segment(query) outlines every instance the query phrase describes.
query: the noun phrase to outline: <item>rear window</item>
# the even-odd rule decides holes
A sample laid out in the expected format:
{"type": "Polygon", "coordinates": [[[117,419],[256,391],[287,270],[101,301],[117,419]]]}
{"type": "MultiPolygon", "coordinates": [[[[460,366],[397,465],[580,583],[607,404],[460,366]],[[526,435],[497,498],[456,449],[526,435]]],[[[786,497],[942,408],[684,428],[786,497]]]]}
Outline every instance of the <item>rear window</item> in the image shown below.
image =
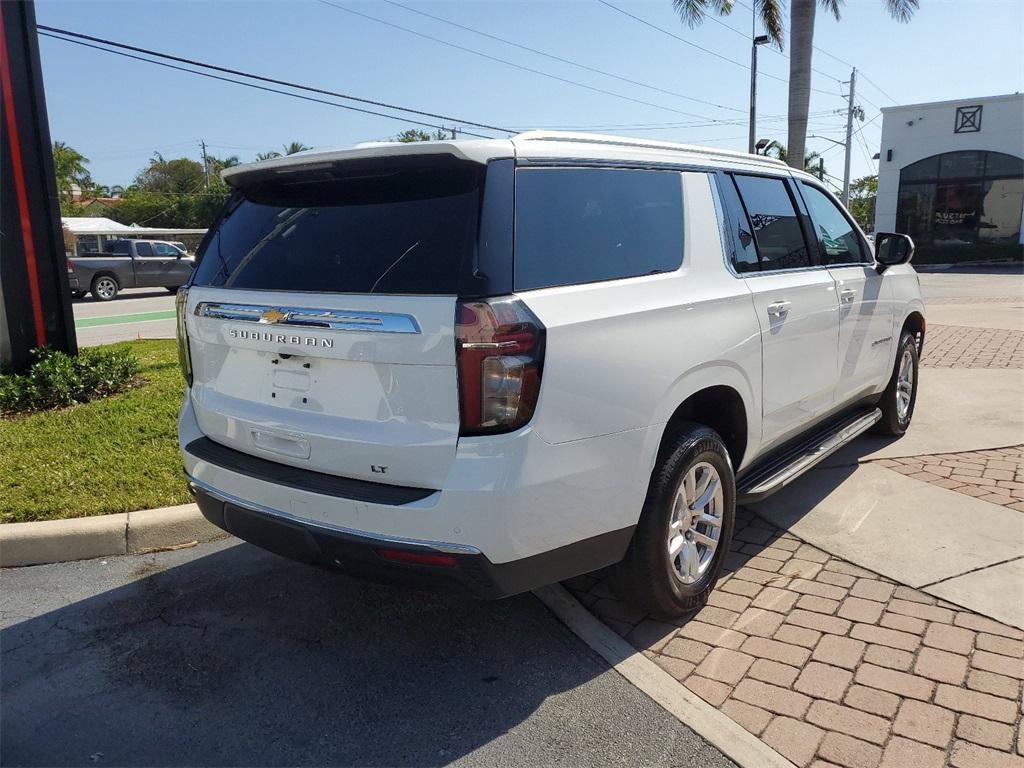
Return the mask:
{"type": "Polygon", "coordinates": [[[682,178],[677,171],[583,168],[549,168],[545,169],[519,169],[516,176],[515,257],[515,287],[520,290],[609,280],[672,271],[681,265],[683,250],[682,178]]]}
{"type": "Polygon", "coordinates": [[[371,168],[342,176],[332,173],[299,176],[284,175],[246,187],[230,202],[215,232],[207,242],[193,280],[194,285],[260,290],[396,294],[457,294],[461,271],[471,268],[474,256],[484,167],[451,159],[417,167],[371,168]]]}

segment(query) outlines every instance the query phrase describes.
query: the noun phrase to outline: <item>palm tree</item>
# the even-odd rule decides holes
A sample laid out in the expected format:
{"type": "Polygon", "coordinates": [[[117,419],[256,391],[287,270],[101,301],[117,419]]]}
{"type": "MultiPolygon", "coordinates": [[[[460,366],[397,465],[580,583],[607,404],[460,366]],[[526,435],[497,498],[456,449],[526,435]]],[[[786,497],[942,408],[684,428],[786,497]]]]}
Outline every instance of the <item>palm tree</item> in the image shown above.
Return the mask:
{"type": "Polygon", "coordinates": [[[285,156],[305,151],[312,148],[300,142],[293,141],[283,147],[285,156]]]}
{"type": "MultiPolygon", "coordinates": [[[[824,169],[824,164],[821,160],[821,154],[815,150],[805,155],[803,170],[822,181],[827,174],[824,169]]],[[[773,140],[764,148],[763,155],[773,157],[788,163],[789,153],[786,146],[777,141],[773,140]]]]}
{"type": "Polygon", "coordinates": [[[57,189],[62,212],[67,213],[73,206],[73,187],[77,186],[82,193],[88,192],[92,186],[91,176],[86,166],[89,162],[88,158],[62,141],[54,141],[52,148],[52,155],[57,189]]]}
{"type": "MultiPolygon", "coordinates": [[[[804,166],[805,158],[807,117],[809,108],[814,22],[818,2],[838,20],[843,0],[790,0],[790,68],[788,114],[788,164],[799,169],[804,166]]],[[[673,6],[684,22],[693,27],[699,24],[710,11],[726,16],[733,10],[733,0],[672,0],[673,6]]],[[[770,40],[782,50],[783,46],[782,11],[784,4],[781,0],[753,0],[754,7],[770,40]]],[[[919,0],[883,0],[890,15],[898,21],[907,23],[919,5],[919,0]]]]}
{"type": "Polygon", "coordinates": [[[257,162],[263,161],[280,157],[282,155],[278,152],[274,151],[267,151],[258,153],[255,158],[257,162]]]}

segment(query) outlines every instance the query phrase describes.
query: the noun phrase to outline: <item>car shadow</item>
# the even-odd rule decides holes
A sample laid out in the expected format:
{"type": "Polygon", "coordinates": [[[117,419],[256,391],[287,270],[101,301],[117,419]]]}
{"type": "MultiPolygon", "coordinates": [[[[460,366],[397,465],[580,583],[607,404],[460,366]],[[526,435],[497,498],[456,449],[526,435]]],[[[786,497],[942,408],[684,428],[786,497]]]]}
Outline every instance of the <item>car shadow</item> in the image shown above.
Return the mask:
{"type": "MultiPolygon", "coordinates": [[[[396,590],[301,565],[241,543],[163,570],[155,558],[141,558],[132,582],[8,627],[0,635],[3,654],[1,764],[6,765],[446,765],[515,729],[546,701],[568,733],[579,713],[556,696],[611,672],[529,595],[493,602],[396,590]]],[[[619,733],[602,734],[601,738],[630,740],[628,721],[619,733]]]]}

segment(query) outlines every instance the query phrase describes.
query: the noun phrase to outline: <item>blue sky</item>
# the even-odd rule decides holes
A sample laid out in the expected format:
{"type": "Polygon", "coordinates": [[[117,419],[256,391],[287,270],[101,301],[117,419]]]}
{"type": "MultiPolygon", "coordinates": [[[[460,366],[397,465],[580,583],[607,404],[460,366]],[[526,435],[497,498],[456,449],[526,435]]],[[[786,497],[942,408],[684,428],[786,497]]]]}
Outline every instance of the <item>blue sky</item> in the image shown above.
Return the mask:
{"type": "MultiPolygon", "coordinates": [[[[670,0],[608,0],[718,57],[635,21],[596,0],[432,2],[400,1],[421,11],[650,86],[693,98],[689,100],[570,66],[436,21],[389,3],[330,0],[337,5],[495,57],[627,98],[587,89],[462,51],[312,0],[285,2],[77,2],[37,0],[37,22],[345,93],[505,127],[576,127],[742,150],[746,149],[750,11],[738,5],[730,17],[690,30],[673,13],[670,0]]],[[[41,37],[40,43],[52,138],[69,143],[90,158],[90,170],[97,183],[127,185],[155,150],[167,157],[199,157],[199,140],[204,138],[212,154],[252,159],[256,152],[297,140],[316,147],[391,137],[409,124],[219,82],[41,37]]],[[[839,80],[848,80],[851,63],[862,73],[857,88],[868,123],[854,143],[853,177],[874,172],[872,156],[879,146],[882,106],[1013,92],[1024,89],[1024,4],[1018,0],[972,0],[965,2],[925,0],[908,26],[888,18],[882,0],[847,0],[840,23],[819,10],[816,31],[810,133],[842,140],[845,116],[839,80]]],[[[758,137],[785,139],[787,58],[761,48],[758,137]]],[[[825,140],[811,138],[808,145],[825,153],[827,171],[842,176],[842,150],[825,140]]]]}

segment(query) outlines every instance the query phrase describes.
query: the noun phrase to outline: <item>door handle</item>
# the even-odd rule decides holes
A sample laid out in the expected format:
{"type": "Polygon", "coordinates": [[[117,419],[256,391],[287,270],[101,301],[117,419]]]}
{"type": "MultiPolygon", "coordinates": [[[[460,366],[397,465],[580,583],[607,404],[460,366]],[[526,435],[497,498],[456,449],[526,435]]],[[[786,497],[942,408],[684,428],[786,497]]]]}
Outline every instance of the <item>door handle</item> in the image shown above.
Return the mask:
{"type": "Polygon", "coordinates": [[[768,304],[767,308],[767,312],[770,316],[781,317],[788,313],[791,306],[791,301],[779,301],[768,304]]]}
{"type": "Polygon", "coordinates": [[[847,288],[840,291],[840,299],[841,303],[852,303],[856,296],[856,290],[847,288]]]}

